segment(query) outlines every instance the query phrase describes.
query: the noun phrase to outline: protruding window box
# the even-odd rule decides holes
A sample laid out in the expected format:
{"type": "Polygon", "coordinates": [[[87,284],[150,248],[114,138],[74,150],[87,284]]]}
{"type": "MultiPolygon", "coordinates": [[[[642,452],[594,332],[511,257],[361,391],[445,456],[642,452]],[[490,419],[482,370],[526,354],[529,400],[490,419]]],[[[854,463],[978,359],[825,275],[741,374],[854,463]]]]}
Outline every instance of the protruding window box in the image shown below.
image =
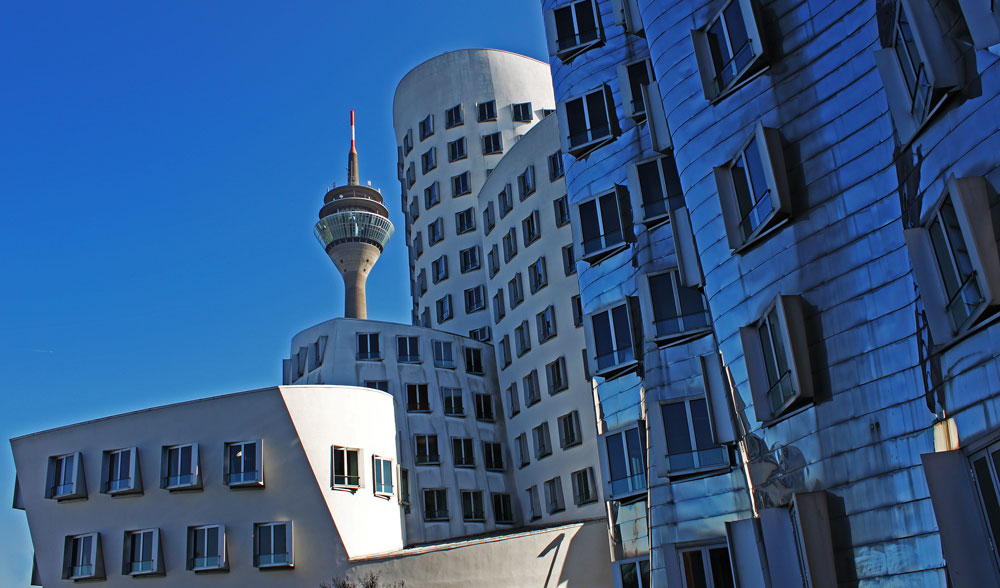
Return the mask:
{"type": "Polygon", "coordinates": [[[615,186],[613,190],[573,207],[574,221],[572,227],[577,248],[581,253],[580,258],[592,265],[625,249],[634,241],[628,190],[623,186],[615,186]]]}
{"type": "Polygon", "coordinates": [[[292,522],[269,522],[267,523],[258,523],[254,525],[254,566],[260,569],[271,568],[289,568],[294,566],[292,534],[292,522]]]}
{"type": "Polygon", "coordinates": [[[627,170],[631,210],[642,210],[641,216],[637,220],[642,222],[646,227],[650,228],[670,221],[673,210],[683,208],[685,203],[675,160],[671,154],[640,162],[629,166],[627,170]]]}
{"type": "Polygon", "coordinates": [[[767,65],[758,5],[756,0],[730,0],[703,28],[691,31],[699,71],[706,99],[713,101],[720,99],[764,69],[767,65]]]}
{"type": "Polygon", "coordinates": [[[106,578],[103,552],[100,533],[95,532],[65,537],[62,575],[62,579],[75,581],[86,580],[100,580],[106,578]]]}
{"type": "Polygon", "coordinates": [[[682,344],[701,337],[712,331],[712,325],[702,291],[684,285],[677,269],[666,272],[648,275],[637,280],[639,297],[641,304],[642,316],[647,318],[643,328],[644,333],[659,347],[668,347],[682,344]]]}
{"type": "Polygon", "coordinates": [[[87,498],[87,492],[82,453],[75,452],[49,458],[45,498],[61,501],[65,500],[87,498]]]}
{"type": "Polygon", "coordinates": [[[604,85],[593,89],[583,95],[559,103],[559,116],[558,121],[561,133],[569,147],[569,153],[578,159],[585,159],[588,154],[602,146],[613,141],[621,134],[613,96],[609,85],[604,85]]]}
{"type": "Polygon", "coordinates": [[[262,459],[263,450],[262,441],[258,439],[253,441],[244,441],[225,444],[225,459],[223,471],[224,482],[231,488],[263,487],[264,483],[262,459]]]}
{"type": "Polygon", "coordinates": [[[227,553],[225,531],[225,525],[203,525],[188,528],[187,569],[196,573],[228,571],[229,567],[227,553]]]}
{"type": "Polygon", "coordinates": [[[640,358],[636,351],[637,342],[642,342],[642,332],[639,326],[639,304],[636,298],[630,297],[613,307],[591,314],[589,323],[591,328],[585,330],[588,350],[592,350],[590,360],[593,367],[591,374],[608,379],[612,379],[639,368],[640,358]]]}
{"type": "Polygon", "coordinates": [[[150,575],[165,575],[159,528],[140,530],[126,531],[124,535],[124,550],[122,570],[123,575],[139,576],[150,575]]]}
{"type": "Polygon", "coordinates": [[[102,483],[101,492],[113,496],[142,493],[142,481],[139,469],[138,451],[137,446],[104,452],[102,460],[102,483]]]}
{"type": "Polygon", "coordinates": [[[569,3],[545,12],[545,20],[550,54],[556,56],[565,63],[569,63],[578,55],[594,47],[602,45],[605,40],[598,7],[594,0],[582,0],[569,3]]]}

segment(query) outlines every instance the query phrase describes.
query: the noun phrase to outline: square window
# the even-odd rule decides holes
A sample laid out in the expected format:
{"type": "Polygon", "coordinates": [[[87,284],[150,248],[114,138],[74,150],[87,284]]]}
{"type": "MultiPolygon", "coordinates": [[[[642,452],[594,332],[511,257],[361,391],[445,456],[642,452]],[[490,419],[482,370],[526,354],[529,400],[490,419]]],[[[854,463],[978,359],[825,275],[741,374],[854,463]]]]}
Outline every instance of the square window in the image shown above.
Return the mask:
{"type": "Polygon", "coordinates": [[[492,496],[494,512],[494,518],[497,523],[504,523],[509,524],[514,522],[510,495],[505,493],[493,493],[492,496]]]}
{"type": "Polygon", "coordinates": [[[467,491],[463,490],[461,493],[463,508],[463,520],[467,522],[481,522],[485,521],[484,505],[483,500],[483,491],[467,491]]]}
{"type": "Polygon", "coordinates": [[[495,414],[492,394],[486,393],[476,393],[476,419],[481,421],[490,422],[495,421],[495,414]]]}
{"type": "MultiPolygon", "coordinates": [[[[652,314],[652,332],[654,340],[662,347],[683,343],[704,335],[712,329],[704,297],[700,290],[683,286],[679,272],[672,270],[664,273],[648,275],[645,284],[648,288],[649,308],[652,314]]],[[[640,280],[640,295],[646,296],[646,293],[640,280]]]]}
{"type": "Polygon", "coordinates": [[[571,474],[572,489],[575,505],[581,505],[597,501],[597,496],[595,480],[593,468],[587,468],[585,469],[576,471],[571,474]]]}
{"type": "Polygon", "coordinates": [[[525,103],[520,103],[512,104],[512,120],[515,122],[531,122],[533,119],[533,114],[530,101],[525,103]]]}
{"type": "Polygon", "coordinates": [[[360,467],[362,460],[360,449],[335,446],[332,448],[333,462],[333,471],[332,488],[343,488],[355,490],[361,486],[362,474],[360,467]]]}
{"type": "Polygon", "coordinates": [[[564,176],[564,166],[562,158],[562,152],[560,149],[547,157],[550,182],[553,182],[559,178],[564,176]]]}
{"type": "Polygon", "coordinates": [[[437,435],[416,435],[415,440],[416,453],[414,462],[418,465],[436,465],[440,463],[437,435]]]}
{"type": "Polygon", "coordinates": [[[75,498],[83,498],[87,496],[86,486],[83,468],[82,454],[78,452],[49,458],[46,492],[45,498],[60,500],[75,498]]]}
{"type": "Polygon", "coordinates": [[[519,201],[523,201],[535,192],[536,188],[535,173],[534,165],[529,165],[522,174],[517,177],[519,201]]]}
{"type": "Polygon", "coordinates": [[[456,234],[463,234],[475,230],[475,209],[471,207],[456,213],[456,234]]]}
{"type": "Polygon", "coordinates": [[[579,159],[598,148],[614,140],[620,133],[613,97],[609,86],[605,85],[560,104],[560,116],[558,121],[570,154],[579,159]]]}
{"type": "Polygon", "coordinates": [[[224,480],[231,488],[249,486],[263,486],[262,447],[262,440],[225,443],[224,480]]]}
{"type": "Polygon", "coordinates": [[[448,270],[447,255],[443,255],[432,261],[431,267],[432,283],[436,284],[448,278],[448,270]]]}
{"type": "Polygon", "coordinates": [[[560,442],[560,448],[565,449],[582,443],[582,435],[578,411],[574,411],[558,417],[558,423],[560,442]]]}
{"type": "Polygon", "coordinates": [[[537,334],[539,343],[543,343],[556,336],[556,327],[554,306],[550,305],[541,312],[536,315],[536,322],[537,334]]]}
{"type": "Polygon", "coordinates": [[[225,540],[225,527],[221,525],[201,525],[187,528],[187,569],[195,571],[218,570],[227,568],[225,540]]]}
{"type": "Polygon", "coordinates": [[[466,273],[481,268],[479,245],[460,250],[460,269],[461,273],[466,273]]]}
{"type": "Polygon", "coordinates": [[[483,147],[483,155],[502,153],[503,149],[502,137],[500,132],[496,132],[485,135],[482,137],[483,147]]]}
{"type": "Polygon", "coordinates": [[[453,318],[453,311],[451,295],[449,294],[435,301],[438,325],[439,324],[443,323],[453,318]]]}
{"type": "Polygon", "coordinates": [[[520,357],[531,349],[531,338],[529,325],[527,320],[523,320],[521,324],[516,327],[514,332],[517,356],[520,357]]]}
{"type": "Polygon", "coordinates": [[[540,425],[532,429],[535,447],[535,455],[536,459],[541,459],[552,454],[552,448],[548,424],[547,422],[542,422],[540,425]]]}
{"type": "Polygon", "coordinates": [[[474,467],[475,463],[475,457],[473,447],[473,440],[470,438],[452,438],[453,452],[454,467],[474,467]]]}
{"type": "Polygon", "coordinates": [[[453,162],[467,158],[467,153],[466,140],[463,136],[457,139],[448,143],[448,154],[449,162],[453,162]]]}
{"type": "Polygon", "coordinates": [[[465,362],[466,372],[473,375],[482,375],[485,373],[482,356],[482,349],[475,347],[465,347],[465,362]]]}
{"type": "Polygon", "coordinates": [[[425,210],[428,210],[440,203],[440,196],[439,183],[435,181],[428,186],[424,190],[425,210]]]}
{"type": "Polygon", "coordinates": [[[429,412],[431,409],[429,402],[428,389],[428,384],[406,384],[407,396],[407,412],[429,412]]]}
{"type": "Polygon", "coordinates": [[[616,186],[615,190],[579,204],[577,211],[579,222],[579,242],[582,253],[582,260],[593,264],[628,247],[628,243],[633,241],[631,217],[631,206],[627,190],[621,186],[616,186]]]}
{"type": "Polygon", "coordinates": [[[419,136],[421,142],[434,133],[434,119],[433,115],[429,115],[418,124],[419,136]]]}
{"type": "Polygon", "coordinates": [[[636,427],[631,427],[621,431],[606,435],[605,439],[608,461],[609,480],[612,496],[619,497],[646,493],[646,449],[644,432],[636,427]]]}
{"type": "Polygon", "coordinates": [[[65,537],[64,555],[62,579],[72,580],[93,579],[102,579],[106,577],[103,558],[103,553],[99,532],[89,533],[65,537]]]}
{"type": "Polygon", "coordinates": [[[763,39],[754,3],[750,0],[731,0],[714,15],[707,25],[691,33],[700,75],[706,99],[713,100],[722,96],[765,66],[763,39]]]}
{"type": "Polygon", "coordinates": [[[424,501],[424,521],[447,521],[449,517],[447,502],[447,493],[446,489],[426,489],[423,491],[424,501]]]}
{"type": "Polygon", "coordinates": [[[630,193],[633,197],[632,208],[641,210],[642,222],[648,226],[653,226],[669,220],[671,211],[684,206],[684,197],[675,161],[673,155],[666,155],[655,159],[642,162],[629,166],[628,171],[630,193]]]}
{"type": "Polygon", "coordinates": [[[430,171],[436,168],[436,148],[432,147],[421,155],[422,174],[426,175],[430,171]]]}
{"type": "Polygon", "coordinates": [[[528,267],[529,279],[529,288],[532,295],[547,285],[547,275],[545,257],[541,256],[533,263],[528,267]]]}
{"type": "Polygon", "coordinates": [[[554,361],[546,365],[546,375],[549,394],[553,395],[568,388],[568,384],[565,357],[561,356],[554,361]]]}
{"type": "Polygon", "coordinates": [[[471,185],[470,172],[466,171],[451,178],[452,184],[452,196],[456,197],[472,193],[471,192],[471,185]]]}
{"type": "Polygon", "coordinates": [[[102,493],[114,495],[129,493],[142,493],[141,475],[138,471],[138,451],[136,447],[104,451],[102,463],[102,493]]]}
{"type": "Polygon", "coordinates": [[[600,20],[600,12],[593,0],[583,0],[570,3],[545,13],[548,35],[550,42],[550,54],[554,55],[567,64],[581,53],[593,47],[603,44],[604,36],[600,20]]]}
{"type": "Polygon", "coordinates": [[[357,333],[357,360],[381,360],[380,342],[380,337],[378,333],[357,333]]]}
{"type": "Polygon", "coordinates": [[[522,220],[522,234],[525,248],[532,243],[540,238],[540,227],[539,212],[535,210],[530,213],[530,215],[522,220]]]}
{"type": "Polygon", "coordinates": [[[459,104],[446,110],[446,130],[464,124],[464,116],[462,106],[463,105],[459,104]]]}
{"type": "Polygon", "coordinates": [[[478,103],[477,107],[478,109],[478,122],[494,121],[497,119],[496,106],[495,100],[491,100],[487,102],[478,103]]]}
{"type": "Polygon", "coordinates": [[[558,198],[554,201],[554,208],[555,222],[557,227],[561,227],[564,226],[570,222],[570,210],[568,202],[568,197],[565,195],[558,198]]]}
{"type": "Polygon", "coordinates": [[[254,566],[260,568],[287,567],[293,566],[292,538],[292,523],[287,522],[271,522],[254,524],[254,566]]]}
{"type": "Polygon", "coordinates": [[[450,388],[444,387],[441,389],[443,398],[444,414],[447,416],[453,416],[464,417],[464,406],[462,390],[459,388],[450,388]]]}
{"type": "Polygon", "coordinates": [[[412,363],[420,361],[419,340],[418,336],[397,336],[397,361],[403,363],[412,363]]]}
{"type": "Polygon", "coordinates": [[[548,514],[553,514],[565,510],[565,505],[562,485],[560,476],[547,480],[544,484],[546,499],[546,507],[548,514]]]}
{"type": "Polygon", "coordinates": [[[485,442],[483,444],[485,470],[494,471],[503,471],[504,467],[503,448],[501,443],[485,442]]]}
{"type": "Polygon", "coordinates": [[[488,266],[490,277],[495,277],[500,268],[499,254],[498,245],[493,244],[488,254],[488,266]]]}
{"type": "Polygon", "coordinates": [[[373,456],[374,493],[379,496],[387,497],[393,495],[393,485],[392,478],[393,468],[391,459],[378,456],[373,456]]]}
{"type": "Polygon", "coordinates": [[[124,535],[125,554],[123,564],[123,575],[130,575],[163,574],[159,528],[140,530],[126,531],[124,535]]]}
{"type": "Polygon", "coordinates": [[[485,286],[481,285],[464,291],[465,305],[465,310],[467,314],[485,309],[485,286]]]}
{"type": "Polygon", "coordinates": [[[667,469],[671,474],[727,467],[729,463],[729,454],[726,448],[716,443],[711,426],[711,417],[706,396],[660,404],[666,438],[667,454],[667,469]]]}
{"type": "Polygon", "coordinates": [[[200,470],[197,443],[168,446],[163,446],[161,454],[161,487],[170,490],[176,490],[201,487],[200,470]]]}

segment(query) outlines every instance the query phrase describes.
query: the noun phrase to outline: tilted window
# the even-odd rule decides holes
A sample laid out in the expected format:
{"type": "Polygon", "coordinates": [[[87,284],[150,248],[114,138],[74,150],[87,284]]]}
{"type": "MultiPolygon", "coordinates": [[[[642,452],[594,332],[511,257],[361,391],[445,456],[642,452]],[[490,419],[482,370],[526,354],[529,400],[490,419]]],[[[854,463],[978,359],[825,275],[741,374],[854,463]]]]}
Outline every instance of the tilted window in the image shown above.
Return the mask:
{"type": "Polygon", "coordinates": [[[600,20],[600,12],[594,0],[583,0],[569,3],[545,13],[550,52],[565,63],[572,61],[576,56],[593,47],[598,46],[604,42],[604,35],[600,20]]]}
{"type": "Polygon", "coordinates": [[[761,24],[756,0],[730,0],[705,26],[691,33],[703,88],[706,99],[713,100],[722,96],[759,71],[766,65],[761,24]]]}
{"type": "Polygon", "coordinates": [[[712,469],[729,465],[729,454],[726,448],[716,443],[711,424],[711,417],[707,397],[701,396],[661,404],[661,413],[666,437],[667,457],[667,470],[673,474],[712,469]]]}
{"type": "Polygon", "coordinates": [[[553,395],[568,388],[568,382],[565,357],[561,356],[554,361],[546,365],[546,375],[549,394],[553,395]]]}
{"type": "Polygon", "coordinates": [[[525,405],[529,407],[537,403],[541,400],[541,395],[537,371],[533,369],[527,375],[522,378],[522,382],[525,405]]]}
{"type": "MultiPolygon", "coordinates": [[[[644,36],[644,25],[641,19],[641,14],[639,10],[637,0],[612,0],[612,5],[615,18],[615,23],[623,26],[625,32],[630,34],[644,36]]],[[[644,585],[643,588],[648,588],[648,585],[644,585]]]]}
{"type": "Polygon", "coordinates": [[[490,100],[490,101],[477,104],[478,114],[478,122],[495,121],[497,118],[496,104],[495,100],[490,100]]]}
{"type": "Polygon", "coordinates": [[[493,244],[488,254],[488,267],[490,278],[496,276],[500,269],[499,250],[497,245],[493,244]]]}
{"type": "Polygon", "coordinates": [[[373,456],[373,471],[374,493],[379,496],[391,496],[393,492],[393,484],[392,479],[393,467],[391,459],[378,456],[373,456]]]}
{"type": "Polygon", "coordinates": [[[555,221],[556,227],[561,227],[570,222],[570,209],[568,201],[568,197],[565,195],[558,198],[553,201],[555,221]]]}
{"type": "Polygon", "coordinates": [[[525,319],[521,324],[515,327],[514,334],[516,346],[516,351],[518,358],[531,349],[531,340],[529,322],[525,319]]]}
{"type": "Polygon", "coordinates": [[[467,158],[466,138],[462,137],[448,143],[448,151],[449,163],[467,158]]]}
{"type": "Polygon", "coordinates": [[[106,575],[100,532],[89,533],[65,537],[62,579],[71,580],[96,579],[104,579],[106,575]]]}
{"type": "Polygon", "coordinates": [[[463,234],[471,231],[475,229],[475,209],[471,207],[456,213],[456,234],[463,234]]]}
{"type": "Polygon", "coordinates": [[[495,226],[496,224],[494,203],[490,200],[482,211],[484,235],[489,235],[495,226]]]}
{"type": "Polygon", "coordinates": [[[506,312],[503,289],[498,289],[493,297],[493,306],[494,320],[497,324],[506,316],[506,312]]]}
{"type": "Polygon", "coordinates": [[[636,367],[640,357],[636,354],[635,343],[642,340],[638,304],[636,298],[628,297],[625,302],[591,315],[590,323],[591,329],[586,330],[587,340],[587,348],[593,350],[592,361],[595,367],[593,371],[595,375],[612,378],[632,370],[636,367]]]}
{"type": "Polygon", "coordinates": [[[231,487],[252,486],[263,486],[264,482],[263,473],[263,448],[262,440],[225,443],[224,482],[231,487]]]}
{"type": "Polygon", "coordinates": [[[502,137],[500,132],[494,132],[496,133],[487,134],[482,137],[483,147],[483,154],[492,154],[501,153],[503,149],[502,137]]]}
{"type": "Polygon", "coordinates": [[[558,423],[560,443],[560,448],[565,449],[582,443],[582,435],[579,414],[577,410],[558,417],[558,423]]]}
{"type": "Polygon", "coordinates": [[[641,210],[640,220],[649,227],[670,220],[671,211],[684,206],[684,197],[675,161],[673,155],[665,155],[660,157],[630,165],[628,169],[628,177],[633,210],[641,210]]]}
{"type": "Polygon", "coordinates": [[[432,147],[421,155],[422,174],[426,174],[430,171],[436,168],[436,147],[432,147]]]}
{"type": "Polygon", "coordinates": [[[528,267],[529,281],[529,291],[533,294],[547,285],[547,273],[544,254],[528,267]]]}
{"type": "Polygon", "coordinates": [[[564,273],[567,277],[576,273],[576,262],[574,248],[572,244],[563,247],[561,251],[562,255],[564,269],[564,273]]]}
{"type": "Polygon", "coordinates": [[[539,343],[543,343],[551,338],[556,336],[556,328],[555,311],[553,305],[550,305],[541,312],[536,314],[536,321],[537,335],[539,343]]]}
{"type": "Polygon", "coordinates": [[[520,399],[518,393],[517,382],[513,382],[506,390],[510,409],[510,416],[513,417],[520,413],[520,399]]]}
{"type": "Polygon", "coordinates": [[[576,240],[580,247],[582,260],[593,264],[626,248],[634,239],[628,190],[621,186],[615,186],[614,190],[582,203],[575,207],[578,222],[573,227],[577,236],[576,240]]]}
{"type": "Polygon", "coordinates": [[[460,104],[446,110],[446,129],[447,129],[462,125],[464,122],[464,117],[462,105],[460,104]]]}
{"type": "Polygon", "coordinates": [[[415,446],[416,450],[415,457],[415,463],[419,465],[432,465],[439,464],[440,460],[438,446],[438,439],[437,435],[415,435],[415,446]]]}
{"type": "Polygon", "coordinates": [[[683,285],[680,273],[674,269],[663,273],[651,274],[639,279],[639,294],[644,305],[643,313],[647,318],[646,326],[651,327],[648,334],[659,346],[663,347],[680,344],[702,336],[711,331],[711,325],[704,296],[700,290],[683,285]]]}
{"type": "Polygon", "coordinates": [[[519,468],[523,468],[530,464],[530,455],[526,433],[522,433],[516,437],[516,442],[518,453],[519,468]]]}
{"type": "Polygon", "coordinates": [[[504,470],[503,447],[501,443],[487,442],[483,442],[484,460],[484,468],[491,471],[500,471],[504,470]]]}
{"type": "Polygon", "coordinates": [[[527,510],[530,514],[530,520],[535,520],[541,518],[542,515],[540,501],[537,486],[533,485],[526,490],[527,510]]]}
{"type": "Polygon", "coordinates": [[[485,286],[479,285],[464,291],[465,309],[465,313],[470,313],[485,309],[486,305],[485,300],[485,286]]]}
{"type": "Polygon", "coordinates": [[[460,269],[461,273],[464,273],[478,269],[481,267],[479,245],[460,250],[460,269]]]}
{"type": "Polygon", "coordinates": [[[613,97],[609,86],[604,85],[580,96],[559,104],[560,114],[558,121],[569,148],[569,153],[578,159],[582,159],[592,151],[613,140],[621,133],[615,110],[613,97]]]}
{"type": "Polygon", "coordinates": [[[428,210],[436,205],[440,202],[440,196],[439,183],[436,181],[427,186],[424,190],[425,210],[428,210]]]}
{"type": "Polygon", "coordinates": [[[646,488],[646,449],[644,432],[638,427],[631,427],[619,432],[612,433],[605,436],[605,442],[607,451],[610,489],[613,496],[618,497],[639,493],[644,493],[646,488]]]}
{"type": "Polygon", "coordinates": [[[706,586],[735,586],[728,547],[724,544],[722,545],[715,545],[701,546],[683,549],[678,548],[677,553],[681,561],[685,577],[691,579],[693,585],[706,586]]]}
{"type": "Polygon", "coordinates": [[[362,481],[361,462],[361,449],[334,446],[332,449],[333,461],[333,472],[332,487],[337,488],[356,489],[360,487],[362,481]]]}
{"type": "Polygon", "coordinates": [[[519,201],[523,201],[536,191],[535,169],[534,165],[529,165],[522,174],[517,177],[519,201]]]}
{"type": "Polygon", "coordinates": [[[254,566],[260,568],[291,567],[293,563],[292,540],[292,522],[278,522],[258,523],[254,525],[254,566]]]}
{"type": "Polygon", "coordinates": [[[533,210],[526,218],[522,220],[522,235],[525,248],[526,247],[541,237],[540,219],[538,210],[533,210]]]}
{"type": "Polygon", "coordinates": [[[421,141],[434,134],[434,119],[433,115],[429,115],[418,124],[419,134],[419,138],[421,141]]]}
{"type": "Polygon", "coordinates": [[[564,175],[564,167],[562,157],[562,151],[559,150],[554,153],[550,154],[547,159],[548,163],[549,177],[550,182],[553,182],[564,175]]]}
{"type": "Polygon", "coordinates": [[[511,227],[507,234],[503,236],[502,241],[504,252],[504,262],[509,263],[517,253],[517,234],[515,228],[511,227]]]}
{"type": "Polygon", "coordinates": [[[565,510],[565,504],[562,484],[560,475],[548,480],[544,484],[546,499],[546,507],[548,514],[553,514],[565,510]]]}
{"type": "Polygon", "coordinates": [[[448,278],[448,270],[447,255],[443,255],[432,261],[431,267],[432,281],[435,285],[436,284],[448,278]]]}
{"type": "Polygon", "coordinates": [[[511,363],[511,352],[509,335],[504,335],[500,342],[499,341],[498,351],[501,367],[504,368],[508,367],[511,363]]]}
{"type": "Polygon", "coordinates": [[[533,113],[530,101],[523,103],[516,103],[511,105],[512,111],[512,120],[515,122],[531,122],[533,119],[533,113]]]}
{"type": "Polygon", "coordinates": [[[540,425],[532,429],[532,433],[535,447],[535,454],[536,460],[544,458],[552,453],[552,447],[548,424],[547,422],[542,422],[540,425]]]}
{"type": "Polygon", "coordinates": [[[452,299],[449,293],[435,302],[437,321],[439,324],[451,319],[454,316],[453,312],[452,299]]]}
{"type": "Polygon", "coordinates": [[[427,230],[428,236],[428,244],[433,245],[444,239],[443,220],[440,216],[436,219],[428,224],[427,230]]]}
{"type": "Polygon", "coordinates": [[[571,477],[573,496],[575,505],[581,505],[594,502],[598,499],[595,478],[593,468],[585,468],[585,469],[572,472],[571,477]]]}
{"type": "Polygon", "coordinates": [[[451,178],[452,186],[452,196],[456,197],[472,193],[471,192],[471,185],[470,172],[466,171],[451,178]]]}

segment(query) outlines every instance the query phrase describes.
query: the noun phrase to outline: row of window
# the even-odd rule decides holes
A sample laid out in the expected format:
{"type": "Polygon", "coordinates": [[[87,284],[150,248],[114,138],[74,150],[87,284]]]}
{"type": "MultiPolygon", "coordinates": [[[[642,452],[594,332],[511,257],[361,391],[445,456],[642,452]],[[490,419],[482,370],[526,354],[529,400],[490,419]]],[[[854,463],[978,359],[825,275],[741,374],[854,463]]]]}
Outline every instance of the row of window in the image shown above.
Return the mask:
{"type": "MultiPolygon", "coordinates": [[[[476,104],[477,122],[494,122],[498,120],[496,100],[483,101],[476,104]]],[[[515,122],[531,122],[534,118],[534,113],[530,102],[510,104],[511,120],[515,122]]],[[[458,104],[445,110],[445,129],[449,129],[464,125],[465,121],[464,108],[462,104],[458,104]]],[[[434,114],[429,114],[418,123],[418,132],[419,140],[422,141],[433,135],[435,131],[435,118],[434,114]]],[[[403,138],[402,150],[405,155],[410,153],[414,146],[412,129],[408,129],[403,138]]]]}
{"type": "MultiPolygon", "coordinates": [[[[570,473],[571,489],[574,505],[581,506],[595,502],[598,498],[596,490],[593,468],[586,468],[570,473]]],[[[545,501],[545,513],[551,515],[566,510],[566,505],[562,480],[561,476],[556,476],[547,480],[543,484],[543,489],[545,501]]],[[[537,485],[531,485],[525,492],[525,511],[528,521],[533,521],[543,517],[543,512],[537,485]]]]}
{"type": "MultiPolygon", "coordinates": [[[[438,434],[416,434],[414,438],[414,463],[421,466],[430,465],[441,465],[441,454],[439,449],[438,434]]],[[[462,437],[451,437],[452,463],[454,467],[469,468],[475,467],[477,463],[473,439],[462,437]]],[[[483,466],[488,471],[505,471],[504,452],[502,444],[497,442],[482,441],[483,466]]]]}
{"type": "MultiPolygon", "coordinates": [[[[578,411],[574,410],[557,418],[557,422],[560,448],[564,451],[581,444],[583,440],[581,425],[578,411]]],[[[551,455],[553,451],[548,421],[544,421],[531,430],[531,445],[533,445],[535,460],[539,461],[551,455]]],[[[531,454],[529,450],[528,433],[524,432],[516,436],[518,467],[523,468],[531,463],[531,454]]],[[[511,404],[518,402],[516,396],[516,386],[511,391],[511,404]]],[[[528,400],[526,396],[526,404],[528,400]]]]}
{"type": "MultiPolygon", "coordinates": [[[[432,406],[428,390],[428,384],[422,383],[405,383],[407,408],[407,412],[432,412],[432,406]]],[[[466,415],[463,391],[459,388],[449,387],[441,387],[441,402],[445,416],[462,417],[466,415]]],[[[477,420],[488,422],[496,421],[492,393],[475,393],[475,415],[477,420]]],[[[384,381],[367,381],[366,384],[372,384],[368,387],[380,387],[384,381]]]]}
{"type": "MultiPolygon", "coordinates": [[[[423,519],[427,522],[435,522],[450,521],[448,502],[448,489],[423,489],[423,519]]],[[[484,503],[484,492],[479,490],[459,490],[462,507],[462,520],[466,522],[486,522],[484,503]]],[[[493,519],[496,524],[513,524],[514,518],[510,494],[504,493],[491,493],[493,512],[493,519]]]]}
{"type": "MultiPolygon", "coordinates": [[[[381,361],[383,357],[380,333],[356,333],[357,346],[356,359],[367,361],[381,361]]],[[[420,340],[419,336],[405,336],[401,335],[396,337],[397,349],[397,354],[396,358],[399,363],[421,363],[420,340]]],[[[435,367],[451,369],[455,368],[454,345],[452,341],[432,340],[433,359],[435,367]]],[[[482,358],[482,349],[475,347],[464,347],[464,353],[465,369],[468,374],[484,375],[484,368],[482,358]]]]}
{"type": "MultiPolygon", "coordinates": [[[[555,307],[551,305],[536,314],[536,331],[539,344],[543,343],[556,336],[555,307]]],[[[524,320],[514,328],[514,351],[519,358],[531,350],[531,328],[528,320],[524,320]]],[[[501,369],[505,369],[512,364],[511,335],[505,334],[498,343],[496,351],[501,369]]],[[[574,295],[571,299],[575,327],[583,326],[583,319],[582,308],[579,295],[574,295]]],[[[503,310],[503,290],[499,290],[494,297],[495,314],[498,321],[506,316],[503,310]]],[[[519,299],[515,298],[519,305],[519,299]]]]}
{"type": "MultiPolygon", "coordinates": [[[[230,562],[226,528],[222,523],[187,527],[185,569],[193,572],[214,571],[230,571],[230,562]]],[[[159,528],[124,531],[123,540],[121,574],[129,576],[165,575],[167,571],[159,528]]],[[[82,580],[105,579],[107,574],[101,532],[65,536],[62,578],[69,580],[82,580]]],[[[253,528],[253,567],[262,569],[292,567],[294,562],[292,547],[292,523],[288,521],[254,523],[253,528]]]]}

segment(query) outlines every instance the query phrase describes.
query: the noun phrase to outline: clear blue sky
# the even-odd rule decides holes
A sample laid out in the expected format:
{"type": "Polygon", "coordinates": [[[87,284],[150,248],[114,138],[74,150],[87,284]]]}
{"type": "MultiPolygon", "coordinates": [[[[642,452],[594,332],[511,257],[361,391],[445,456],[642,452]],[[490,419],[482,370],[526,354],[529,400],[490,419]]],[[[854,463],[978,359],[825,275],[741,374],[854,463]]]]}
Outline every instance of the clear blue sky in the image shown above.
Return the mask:
{"type": "MultiPolygon", "coordinates": [[[[8,438],[60,425],[155,405],[277,384],[293,333],[343,312],[340,278],[311,233],[326,185],[346,181],[346,153],[349,146],[348,110],[356,108],[361,177],[384,191],[398,231],[368,280],[369,317],[408,323],[410,305],[391,120],[391,102],[396,83],[413,66],[444,51],[468,47],[493,47],[546,58],[539,0],[382,2],[314,1],[273,2],[216,0],[156,3],[128,1],[8,2],[0,23],[0,342],[0,434],[8,438]]],[[[28,586],[32,550],[24,513],[9,509],[15,473],[9,448],[0,452],[0,586],[28,586]]]]}

